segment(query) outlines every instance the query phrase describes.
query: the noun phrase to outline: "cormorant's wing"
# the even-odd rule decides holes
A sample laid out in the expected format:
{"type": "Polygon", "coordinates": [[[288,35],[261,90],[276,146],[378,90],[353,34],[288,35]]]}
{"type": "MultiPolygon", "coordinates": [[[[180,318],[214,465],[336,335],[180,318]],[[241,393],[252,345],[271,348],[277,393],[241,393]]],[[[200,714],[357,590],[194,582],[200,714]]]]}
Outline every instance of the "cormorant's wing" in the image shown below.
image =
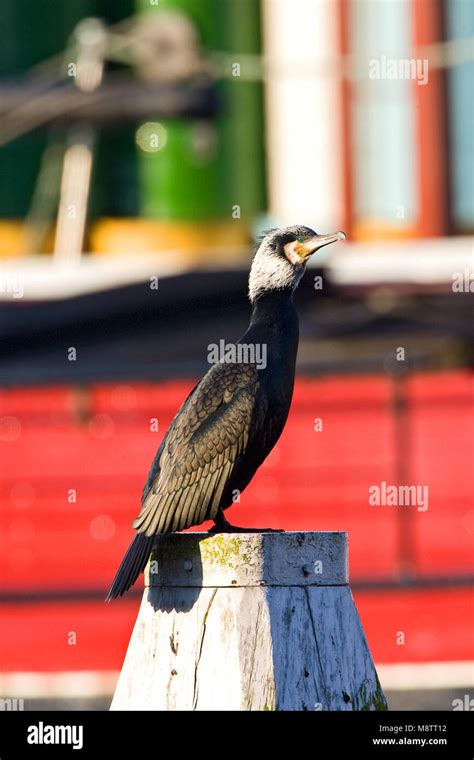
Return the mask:
{"type": "MultiPolygon", "coordinates": [[[[258,389],[258,371],[254,365],[246,363],[233,364],[219,363],[212,367],[188,398],[174,419],[162,445],[155,480],[144,497],[140,513],[133,523],[133,527],[140,533],[150,536],[159,533],[182,530],[216,516],[223,492],[236,463],[247,448],[256,431],[251,429],[258,389]]],[[[266,415],[261,408],[257,416],[261,419],[266,415]]]]}
{"type": "Polygon", "coordinates": [[[159,476],[160,472],[160,465],[161,457],[169,435],[174,428],[176,420],[187,402],[197,389],[198,385],[195,385],[186,398],[181,407],[173,419],[168,430],[163,439],[158,449],[151,466],[147,478],[147,480],[143,489],[141,502],[143,502],[159,476]]]}

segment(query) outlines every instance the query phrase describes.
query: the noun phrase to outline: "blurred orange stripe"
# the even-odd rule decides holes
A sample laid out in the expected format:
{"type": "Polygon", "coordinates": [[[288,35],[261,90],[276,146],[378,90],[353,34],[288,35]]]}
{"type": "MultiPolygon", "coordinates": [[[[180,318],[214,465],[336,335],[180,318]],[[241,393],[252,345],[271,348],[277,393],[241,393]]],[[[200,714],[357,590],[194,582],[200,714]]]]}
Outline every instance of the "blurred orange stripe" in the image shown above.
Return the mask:
{"type": "MultiPolygon", "coordinates": [[[[425,86],[413,81],[414,91],[417,135],[416,156],[418,171],[419,216],[418,233],[420,237],[428,237],[446,234],[448,224],[446,115],[444,76],[442,70],[428,67],[428,82],[425,86]]],[[[418,47],[441,41],[443,37],[442,22],[442,4],[437,0],[412,0],[413,28],[413,46],[418,47]]]]}

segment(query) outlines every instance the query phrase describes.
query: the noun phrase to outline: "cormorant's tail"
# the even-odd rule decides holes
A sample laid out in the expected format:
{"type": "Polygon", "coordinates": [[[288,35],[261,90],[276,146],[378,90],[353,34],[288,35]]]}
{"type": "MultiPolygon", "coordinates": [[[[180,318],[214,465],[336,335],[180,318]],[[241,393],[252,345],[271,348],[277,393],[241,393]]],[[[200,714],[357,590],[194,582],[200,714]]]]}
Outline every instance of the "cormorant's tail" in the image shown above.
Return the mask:
{"type": "Polygon", "coordinates": [[[148,537],[139,532],[134,538],[129,547],[123,559],[108,593],[106,597],[106,601],[122,596],[135,582],[138,577],[145,567],[151,552],[152,547],[155,536],[148,537]]]}

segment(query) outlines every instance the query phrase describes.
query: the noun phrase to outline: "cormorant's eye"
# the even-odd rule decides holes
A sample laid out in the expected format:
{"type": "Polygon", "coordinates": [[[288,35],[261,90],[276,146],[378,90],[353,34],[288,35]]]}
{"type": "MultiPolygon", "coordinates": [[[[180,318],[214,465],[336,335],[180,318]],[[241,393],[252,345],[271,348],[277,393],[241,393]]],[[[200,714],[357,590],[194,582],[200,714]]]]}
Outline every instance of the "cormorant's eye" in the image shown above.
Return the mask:
{"type": "Polygon", "coordinates": [[[304,243],[305,238],[301,236],[297,238],[297,242],[302,243],[304,243]]]}

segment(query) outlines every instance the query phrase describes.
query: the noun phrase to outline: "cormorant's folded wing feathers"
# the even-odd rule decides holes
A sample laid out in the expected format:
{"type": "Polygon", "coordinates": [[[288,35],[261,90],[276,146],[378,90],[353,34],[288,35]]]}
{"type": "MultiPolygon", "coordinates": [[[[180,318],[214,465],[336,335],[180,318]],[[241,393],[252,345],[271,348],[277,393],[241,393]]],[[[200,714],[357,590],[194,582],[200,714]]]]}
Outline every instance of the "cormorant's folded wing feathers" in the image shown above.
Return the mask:
{"type": "Polygon", "coordinates": [[[225,487],[239,458],[245,452],[252,437],[255,406],[258,388],[258,371],[253,364],[230,364],[220,363],[213,366],[188,398],[172,423],[161,449],[156,478],[144,496],[140,513],[133,523],[134,529],[148,536],[158,533],[182,530],[216,516],[225,487]]]}

